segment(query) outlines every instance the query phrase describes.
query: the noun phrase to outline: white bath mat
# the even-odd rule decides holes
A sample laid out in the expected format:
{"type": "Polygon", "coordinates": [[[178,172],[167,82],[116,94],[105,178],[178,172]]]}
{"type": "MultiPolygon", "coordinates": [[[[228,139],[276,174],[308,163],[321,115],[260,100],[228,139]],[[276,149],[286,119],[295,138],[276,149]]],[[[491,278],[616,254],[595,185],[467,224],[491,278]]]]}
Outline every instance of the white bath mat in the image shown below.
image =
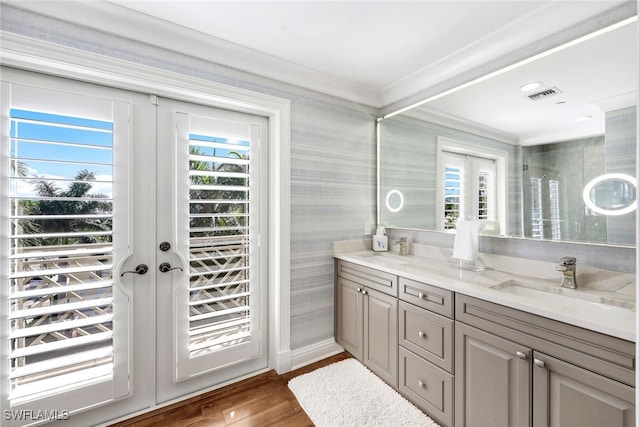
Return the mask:
{"type": "Polygon", "coordinates": [[[302,407],[317,427],[343,427],[350,426],[375,427],[398,426],[415,427],[438,427],[440,426],[414,406],[355,359],[347,359],[294,378],[287,383],[302,407]]]}

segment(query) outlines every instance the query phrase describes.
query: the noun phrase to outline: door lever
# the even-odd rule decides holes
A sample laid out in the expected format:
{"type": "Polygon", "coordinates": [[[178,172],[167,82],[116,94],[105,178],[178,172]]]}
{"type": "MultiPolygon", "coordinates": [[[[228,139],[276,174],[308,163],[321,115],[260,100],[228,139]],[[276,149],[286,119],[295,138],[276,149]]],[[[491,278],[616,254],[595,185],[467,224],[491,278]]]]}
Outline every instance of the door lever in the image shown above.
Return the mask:
{"type": "Polygon", "coordinates": [[[173,270],[177,270],[184,271],[183,268],[179,267],[171,267],[171,266],[168,262],[164,262],[159,265],[159,271],[163,273],[165,273],[173,270]]]}
{"type": "Polygon", "coordinates": [[[122,277],[126,274],[131,273],[135,274],[142,275],[146,274],[149,270],[147,265],[145,264],[140,264],[135,267],[135,270],[131,271],[126,271],[121,274],[121,278],[122,277]]]}

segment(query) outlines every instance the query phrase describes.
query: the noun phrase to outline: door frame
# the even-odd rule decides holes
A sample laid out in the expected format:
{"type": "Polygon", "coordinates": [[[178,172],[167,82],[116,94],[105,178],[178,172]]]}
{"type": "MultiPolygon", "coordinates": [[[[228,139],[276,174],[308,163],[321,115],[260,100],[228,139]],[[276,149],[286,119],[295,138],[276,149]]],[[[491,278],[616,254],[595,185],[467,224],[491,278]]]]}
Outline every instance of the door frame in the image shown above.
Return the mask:
{"type": "Polygon", "coordinates": [[[212,81],[141,65],[127,61],[12,34],[1,34],[0,62],[5,66],[98,84],[141,93],[147,93],[183,101],[262,116],[269,120],[269,225],[269,251],[268,274],[269,316],[268,322],[269,336],[269,367],[280,373],[291,371],[290,320],[290,100],[226,85],[212,81]]]}

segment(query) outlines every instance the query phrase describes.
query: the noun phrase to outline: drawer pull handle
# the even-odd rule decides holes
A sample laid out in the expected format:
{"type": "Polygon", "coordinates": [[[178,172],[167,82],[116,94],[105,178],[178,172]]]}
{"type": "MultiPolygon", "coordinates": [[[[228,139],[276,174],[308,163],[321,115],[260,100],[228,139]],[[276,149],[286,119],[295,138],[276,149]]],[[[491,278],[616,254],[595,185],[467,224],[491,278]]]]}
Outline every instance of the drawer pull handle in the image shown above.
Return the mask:
{"type": "Polygon", "coordinates": [[[534,365],[540,368],[545,368],[545,362],[539,359],[534,359],[534,365]]]}
{"type": "Polygon", "coordinates": [[[423,331],[419,331],[418,334],[419,337],[422,338],[426,337],[426,335],[423,331]]]}
{"type": "Polygon", "coordinates": [[[523,352],[517,351],[516,354],[518,358],[522,360],[526,360],[527,358],[527,354],[523,352]]]}
{"type": "Polygon", "coordinates": [[[418,298],[422,300],[423,298],[424,300],[424,293],[420,292],[418,294],[418,298]]]}
{"type": "Polygon", "coordinates": [[[419,380],[418,382],[418,386],[421,388],[426,388],[426,384],[422,381],[419,380]]]}

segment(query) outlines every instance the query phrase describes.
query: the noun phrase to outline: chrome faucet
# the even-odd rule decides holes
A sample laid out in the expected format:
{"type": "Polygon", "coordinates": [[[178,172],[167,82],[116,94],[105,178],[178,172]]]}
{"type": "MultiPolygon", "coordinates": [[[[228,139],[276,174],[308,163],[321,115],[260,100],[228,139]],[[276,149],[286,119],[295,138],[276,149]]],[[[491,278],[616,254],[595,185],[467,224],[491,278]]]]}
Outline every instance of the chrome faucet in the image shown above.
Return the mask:
{"type": "Polygon", "coordinates": [[[576,258],[572,257],[563,257],[560,264],[556,266],[556,270],[562,272],[563,276],[561,286],[566,288],[575,289],[577,288],[576,275],[576,258]]]}
{"type": "Polygon", "coordinates": [[[402,237],[395,241],[395,244],[399,244],[400,245],[399,250],[399,255],[404,256],[405,256],[409,254],[409,245],[406,237],[402,237]]]}

